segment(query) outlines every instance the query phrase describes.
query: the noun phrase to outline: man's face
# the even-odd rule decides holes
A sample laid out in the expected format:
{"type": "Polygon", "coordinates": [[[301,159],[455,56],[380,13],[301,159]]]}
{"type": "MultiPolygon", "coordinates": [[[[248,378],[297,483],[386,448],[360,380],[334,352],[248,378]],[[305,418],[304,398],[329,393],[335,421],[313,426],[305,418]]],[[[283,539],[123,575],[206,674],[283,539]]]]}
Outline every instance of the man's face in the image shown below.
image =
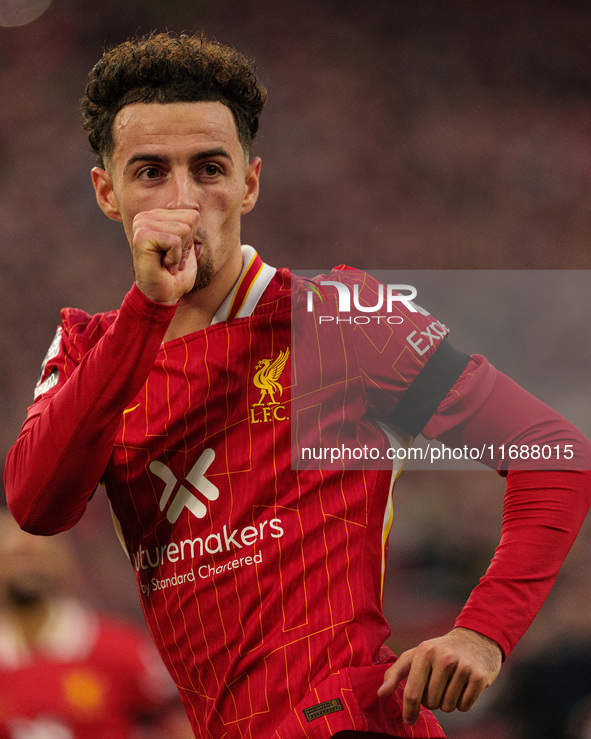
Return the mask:
{"type": "Polygon", "coordinates": [[[14,605],[22,606],[29,605],[54,594],[66,583],[72,580],[75,571],[71,553],[62,536],[50,537],[36,536],[23,532],[8,513],[2,512],[0,516],[0,601],[14,605]]]}
{"type": "Polygon", "coordinates": [[[133,219],[138,213],[159,209],[195,209],[200,213],[196,236],[198,246],[201,250],[196,289],[207,287],[213,280],[230,290],[241,268],[240,236],[240,217],[251,210],[257,200],[260,159],[253,159],[249,163],[238,139],[237,128],[231,111],[220,102],[196,102],[189,103],[151,104],[137,103],[126,106],[117,115],[113,128],[114,150],[104,170],[95,167],[93,178],[99,204],[108,217],[122,222],[129,242],[133,237],[133,219]]]}

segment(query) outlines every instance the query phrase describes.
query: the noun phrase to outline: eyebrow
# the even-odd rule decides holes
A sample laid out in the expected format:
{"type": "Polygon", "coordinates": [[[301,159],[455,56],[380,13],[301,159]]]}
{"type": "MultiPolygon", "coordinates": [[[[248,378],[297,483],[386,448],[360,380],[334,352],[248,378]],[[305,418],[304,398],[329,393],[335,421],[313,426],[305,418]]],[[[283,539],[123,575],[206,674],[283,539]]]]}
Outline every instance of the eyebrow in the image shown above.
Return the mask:
{"type": "MultiPolygon", "coordinates": [[[[233,164],[233,159],[230,153],[224,147],[220,147],[198,152],[192,155],[189,161],[193,164],[210,158],[221,157],[233,164]]],[[[126,170],[135,163],[140,162],[150,162],[162,164],[168,164],[170,160],[169,157],[160,154],[140,152],[131,156],[126,162],[124,168],[126,170]]]]}

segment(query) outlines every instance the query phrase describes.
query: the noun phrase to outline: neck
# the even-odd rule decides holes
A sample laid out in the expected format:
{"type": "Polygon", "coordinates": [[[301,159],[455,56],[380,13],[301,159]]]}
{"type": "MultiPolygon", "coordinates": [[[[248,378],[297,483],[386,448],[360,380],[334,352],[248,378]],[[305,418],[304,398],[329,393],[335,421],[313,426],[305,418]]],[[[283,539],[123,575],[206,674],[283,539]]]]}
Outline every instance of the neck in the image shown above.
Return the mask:
{"type": "Polygon", "coordinates": [[[242,256],[241,252],[237,252],[236,257],[228,267],[217,274],[207,287],[188,293],[182,297],[172,320],[164,337],[164,341],[170,341],[206,328],[210,325],[215,314],[238,280],[243,267],[242,256]]]}
{"type": "Polygon", "coordinates": [[[179,338],[203,329],[209,326],[217,308],[213,308],[206,306],[201,306],[197,300],[192,300],[186,295],[180,302],[177,308],[175,315],[166,332],[164,339],[165,342],[179,338]]]}

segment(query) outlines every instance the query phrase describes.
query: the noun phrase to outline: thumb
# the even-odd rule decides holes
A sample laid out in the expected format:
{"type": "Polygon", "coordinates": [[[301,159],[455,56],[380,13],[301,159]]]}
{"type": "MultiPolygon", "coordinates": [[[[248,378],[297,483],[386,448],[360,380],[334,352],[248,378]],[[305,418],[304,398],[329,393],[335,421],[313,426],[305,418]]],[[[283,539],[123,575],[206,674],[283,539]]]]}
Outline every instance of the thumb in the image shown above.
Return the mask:
{"type": "Polygon", "coordinates": [[[377,692],[379,697],[384,697],[394,692],[397,688],[402,680],[408,677],[412,665],[415,648],[404,652],[397,660],[394,664],[389,667],[384,674],[384,680],[377,692]]]}

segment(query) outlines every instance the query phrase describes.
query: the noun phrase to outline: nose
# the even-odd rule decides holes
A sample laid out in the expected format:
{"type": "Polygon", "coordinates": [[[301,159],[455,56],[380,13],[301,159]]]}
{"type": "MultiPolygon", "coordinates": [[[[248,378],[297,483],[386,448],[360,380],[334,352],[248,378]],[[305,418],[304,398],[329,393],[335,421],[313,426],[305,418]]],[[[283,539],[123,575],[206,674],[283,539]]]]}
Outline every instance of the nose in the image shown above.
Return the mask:
{"type": "Polygon", "coordinates": [[[192,177],[188,174],[176,174],[172,179],[170,183],[170,199],[166,207],[169,209],[192,209],[199,210],[199,204],[197,196],[197,187],[192,177]]]}

